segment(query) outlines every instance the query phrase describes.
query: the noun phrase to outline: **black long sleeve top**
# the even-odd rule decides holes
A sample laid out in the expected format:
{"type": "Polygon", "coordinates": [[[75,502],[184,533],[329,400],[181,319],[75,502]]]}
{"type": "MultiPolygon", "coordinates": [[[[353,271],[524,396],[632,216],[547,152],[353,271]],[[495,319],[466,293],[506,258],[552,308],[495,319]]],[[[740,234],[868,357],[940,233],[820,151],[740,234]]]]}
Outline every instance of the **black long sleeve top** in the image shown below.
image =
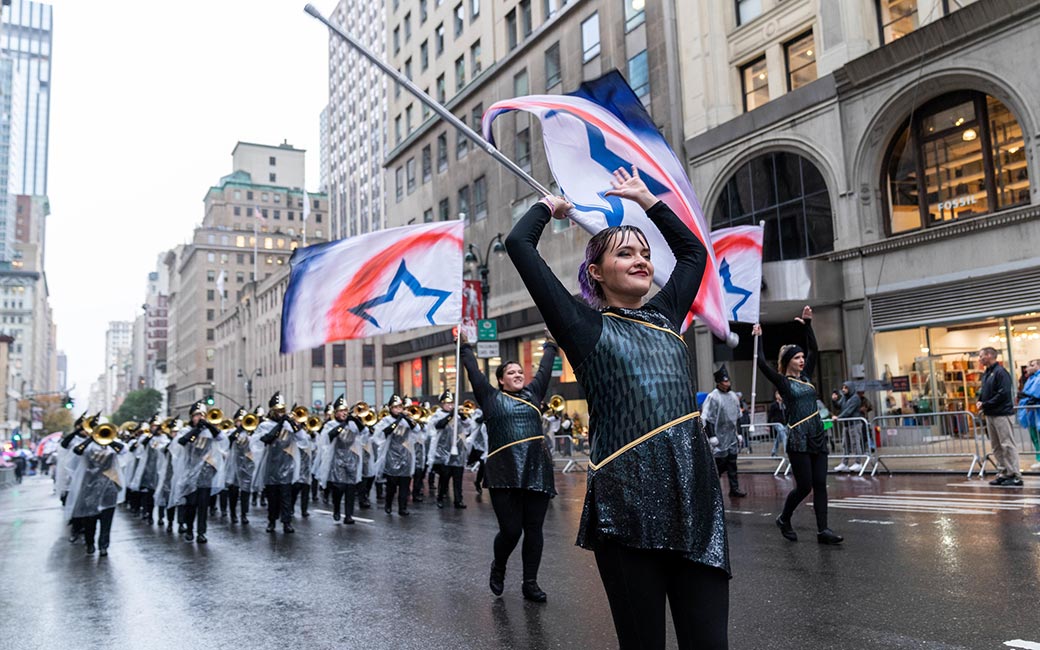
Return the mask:
{"type": "Polygon", "coordinates": [[[982,404],[983,414],[990,416],[1014,415],[1014,404],[1013,397],[1015,393],[1014,383],[1010,375],[1002,365],[994,363],[984,373],[978,399],[982,404]]]}

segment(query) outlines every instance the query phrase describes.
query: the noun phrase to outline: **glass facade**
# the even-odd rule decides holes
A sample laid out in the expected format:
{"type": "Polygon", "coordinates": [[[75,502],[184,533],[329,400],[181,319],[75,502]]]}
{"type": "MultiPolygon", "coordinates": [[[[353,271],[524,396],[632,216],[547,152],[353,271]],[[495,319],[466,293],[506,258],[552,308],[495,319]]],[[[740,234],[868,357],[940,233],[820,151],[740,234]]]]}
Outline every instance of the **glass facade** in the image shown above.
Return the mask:
{"type": "Polygon", "coordinates": [[[742,67],[741,72],[745,112],[750,111],[769,101],[768,77],[766,60],[764,56],[742,67]]]}

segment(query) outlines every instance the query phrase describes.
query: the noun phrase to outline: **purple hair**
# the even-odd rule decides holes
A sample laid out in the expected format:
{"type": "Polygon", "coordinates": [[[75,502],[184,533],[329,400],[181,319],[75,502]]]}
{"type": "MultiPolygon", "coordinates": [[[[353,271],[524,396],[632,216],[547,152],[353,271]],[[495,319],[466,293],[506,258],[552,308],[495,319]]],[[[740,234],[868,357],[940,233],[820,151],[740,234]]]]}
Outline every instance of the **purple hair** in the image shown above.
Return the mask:
{"type": "Polygon", "coordinates": [[[583,299],[593,308],[600,309],[605,306],[605,295],[599,282],[592,278],[588,271],[588,267],[592,264],[601,264],[604,254],[609,250],[621,246],[627,239],[628,235],[634,235],[643,245],[650,247],[643,232],[637,227],[629,225],[623,225],[605,228],[593,236],[588,243],[585,250],[585,259],[580,265],[578,271],[578,279],[583,299]]]}

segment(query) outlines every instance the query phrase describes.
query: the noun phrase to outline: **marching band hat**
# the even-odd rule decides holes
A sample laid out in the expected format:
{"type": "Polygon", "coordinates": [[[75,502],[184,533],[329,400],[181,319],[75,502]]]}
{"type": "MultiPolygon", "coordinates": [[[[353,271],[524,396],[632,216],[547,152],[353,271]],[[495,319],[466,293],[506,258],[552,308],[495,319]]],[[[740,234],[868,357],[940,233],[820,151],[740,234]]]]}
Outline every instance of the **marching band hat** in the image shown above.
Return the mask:
{"type": "Polygon", "coordinates": [[[453,403],[455,400],[454,394],[450,390],[446,390],[440,395],[439,400],[442,403],[453,403]]]}
{"type": "Polygon", "coordinates": [[[244,408],[240,406],[234,413],[231,419],[236,420],[240,419],[245,416],[249,412],[244,408]]]}
{"type": "Polygon", "coordinates": [[[714,372],[714,378],[716,384],[721,383],[730,379],[730,378],[726,367],[724,363],[718,370],[714,372]]]}
{"type": "Polygon", "coordinates": [[[342,394],[336,398],[332,405],[333,411],[346,410],[349,408],[345,395],[342,394]]]}
{"type": "Polygon", "coordinates": [[[286,404],[284,399],[280,391],[278,391],[270,398],[268,406],[271,410],[280,409],[284,410],[286,408],[286,404]]]}
{"type": "Polygon", "coordinates": [[[398,406],[403,406],[404,402],[400,395],[396,394],[393,394],[386,404],[387,408],[398,406]]]}

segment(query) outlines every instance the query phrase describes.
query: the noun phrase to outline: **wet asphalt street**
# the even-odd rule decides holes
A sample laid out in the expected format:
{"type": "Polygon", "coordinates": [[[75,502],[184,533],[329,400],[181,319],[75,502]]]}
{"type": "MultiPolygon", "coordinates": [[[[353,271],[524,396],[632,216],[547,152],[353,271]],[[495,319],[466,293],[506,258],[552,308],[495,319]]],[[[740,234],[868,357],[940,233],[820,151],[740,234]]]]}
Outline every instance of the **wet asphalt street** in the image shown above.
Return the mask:
{"type": "MultiPolygon", "coordinates": [[[[539,579],[550,600],[544,606],[523,601],[519,587],[519,548],[511,560],[504,597],[495,599],[486,586],[496,522],[488,500],[478,502],[468,483],[466,510],[438,510],[430,503],[415,505],[411,518],[387,517],[380,508],[357,513],[373,521],[336,526],[320,502],[293,535],[264,533],[264,515],[255,509],[248,529],[211,518],[208,546],[197,546],[117,510],[109,558],[84,555],[83,545],[69,545],[58,502],[47,477],[30,477],[21,485],[0,491],[0,606],[6,617],[0,648],[164,649],[369,648],[616,648],[611,620],[592,554],[573,545],[584,492],[584,476],[556,474],[560,495],[551,504],[545,524],[546,548],[539,579]]],[[[732,648],[921,648],[954,649],[1040,648],[1040,479],[1028,477],[1025,489],[995,489],[959,476],[831,477],[831,525],[848,540],[842,548],[817,545],[808,501],[794,517],[801,542],[783,541],[772,522],[791,483],[768,475],[743,475],[747,498],[727,502],[732,564],[730,635],[732,648]]]]}

